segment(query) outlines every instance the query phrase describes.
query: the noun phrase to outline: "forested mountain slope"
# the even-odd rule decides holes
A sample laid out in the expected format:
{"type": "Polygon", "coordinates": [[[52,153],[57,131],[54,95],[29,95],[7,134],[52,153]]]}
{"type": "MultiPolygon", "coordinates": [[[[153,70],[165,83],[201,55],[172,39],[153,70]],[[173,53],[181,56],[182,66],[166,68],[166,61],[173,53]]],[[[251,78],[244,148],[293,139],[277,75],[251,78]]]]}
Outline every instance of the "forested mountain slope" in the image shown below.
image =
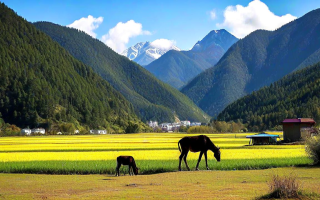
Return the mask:
{"type": "Polygon", "coordinates": [[[255,131],[260,130],[264,130],[273,128],[280,124],[285,118],[312,118],[316,121],[320,121],[320,62],[310,67],[305,68],[284,77],[278,81],[238,100],[226,107],[218,116],[218,120],[235,121],[239,119],[243,122],[248,124],[250,129],[255,131]]]}
{"type": "Polygon", "coordinates": [[[270,84],[278,80],[289,73],[320,61],[320,8],[308,13],[302,17],[285,25],[277,30],[273,31],[257,30],[246,37],[240,40],[232,46],[220,60],[215,67],[213,67],[200,74],[185,86],[181,91],[188,96],[201,108],[209,114],[216,117],[225,107],[234,101],[247,94],[262,87],[270,84]]]}
{"type": "Polygon", "coordinates": [[[205,36],[202,40],[197,42],[191,50],[187,51],[177,51],[173,50],[169,51],[158,59],[146,66],[147,71],[148,70],[158,78],[176,88],[180,88],[186,84],[189,81],[200,73],[216,64],[223,55],[238,39],[227,31],[223,29],[221,30],[214,30],[205,36]]]}
{"type": "Polygon", "coordinates": [[[113,51],[99,40],[93,38],[85,33],[72,28],[65,27],[47,22],[39,22],[34,24],[38,29],[49,35],[52,39],[56,41],[68,51],[77,59],[90,66],[103,78],[108,81],[111,85],[123,94],[133,105],[137,114],[140,116],[143,121],[150,120],[157,120],[160,122],[169,122],[174,120],[175,115],[181,119],[185,119],[204,122],[208,120],[208,116],[200,109],[187,97],[175,89],[157,79],[148,71],[134,62],[125,57],[120,55],[113,51]]]}
{"type": "Polygon", "coordinates": [[[37,29],[30,23],[20,17],[12,10],[2,3],[0,4],[0,114],[7,123],[15,124],[23,128],[27,126],[31,128],[41,125],[47,126],[53,123],[62,123],[67,122],[95,128],[102,127],[110,129],[115,128],[125,130],[130,122],[136,122],[141,123],[135,114],[132,105],[106,81],[104,80],[89,67],[80,62],[74,58],[63,48],[48,36],[37,29]]]}
{"type": "Polygon", "coordinates": [[[145,67],[148,70],[152,73],[158,78],[164,82],[178,89],[187,83],[191,79],[212,65],[204,59],[199,58],[198,61],[189,57],[193,56],[186,51],[180,51],[170,50],[161,57],[145,67]]]}

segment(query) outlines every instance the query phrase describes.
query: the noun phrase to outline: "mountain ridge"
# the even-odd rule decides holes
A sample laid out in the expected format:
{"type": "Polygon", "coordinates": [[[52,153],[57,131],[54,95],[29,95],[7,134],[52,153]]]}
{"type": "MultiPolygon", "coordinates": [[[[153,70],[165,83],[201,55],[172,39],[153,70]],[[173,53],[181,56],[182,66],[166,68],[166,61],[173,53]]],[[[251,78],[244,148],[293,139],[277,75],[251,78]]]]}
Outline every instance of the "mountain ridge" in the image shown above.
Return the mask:
{"type": "Polygon", "coordinates": [[[291,22],[274,31],[258,30],[253,32],[233,45],[229,49],[215,66],[198,75],[184,87],[180,90],[192,99],[196,104],[210,115],[215,116],[225,108],[229,104],[241,97],[247,94],[271,83],[290,73],[314,63],[318,62],[320,57],[320,43],[314,42],[320,40],[320,36],[316,34],[320,31],[320,8],[308,13],[302,17],[291,22]]]}
{"type": "Polygon", "coordinates": [[[235,121],[239,120],[246,124],[251,131],[260,131],[273,129],[277,129],[282,121],[287,118],[312,118],[316,121],[320,120],[320,61],[318,63],[300,70],[294,72],[269,85],[251,93],[237,100],[229,105],[218,115],[217,119],[224,121],[235,121]]]}
{"type": "Polygon", "coordinates": [[[128,101],[106,81],[99,76],[89,67],[80,62],[73,57],[63,48],[44,33],[37,29],[31,24],[18,15],[4,4],[0,2],[0,25],[2,30],[0,36],[0,114],[7,123],[15,124],[21,127],[36,127],[43,125],[49,129],[54,125],[67,126],[80,129],[85,127],[96,128],[104,128],[111,132],[124,132],[130,123],[143,124],[135,114],[132,104],[128,101]]]}
{"type": "Polygon", "coordinates": [[[187,51],[181,51],[178,53],[173,51],[169,51],[161,57],[151,63],[145,67],[148,70],[158,78],[163,81],[169,84],[178,89],[185,85],[187,83],[193,78],[200,73],[216,64],[218,61],[232,44],[236,42],[238,39],[222,28],[221,30],[214,30],[210,32],[201,40],[196,43],[191,50],[187,51]]]}
{"type": "Polygon", "coordinates": [[[210,118],[200,109],[186,96],[155,78],[151,73],[136,63],[131,61],[127,58],[118,54],[100,41],[91,37],[83,32],[75,29],[62,26],[48,22],[38,22],[33,24],[40,30],[44,32],[66,49],[72,55],[76,58],[94,69],[102,78],[106,80],[128,100],[133,104],[136,114],[144,121],[150,120],[162,122],[174,121],[175,114],[182,119],[188,119],[194,121],[201,121],[206,122],[210,118]]]}

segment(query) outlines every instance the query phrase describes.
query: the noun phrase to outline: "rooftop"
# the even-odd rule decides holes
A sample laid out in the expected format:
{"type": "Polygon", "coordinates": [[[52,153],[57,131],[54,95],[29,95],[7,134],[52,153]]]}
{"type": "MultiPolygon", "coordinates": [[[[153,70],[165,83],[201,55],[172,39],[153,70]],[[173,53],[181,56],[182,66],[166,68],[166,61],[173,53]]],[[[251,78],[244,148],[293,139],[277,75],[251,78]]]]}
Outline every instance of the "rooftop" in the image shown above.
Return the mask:
{"type": "Polygon", "coordinates": [[[283,121],[281,122],[284,123],[308,123],[315,124],[316,122],[311,118],[296,118],[294,119],[286,119],[283,121]]]}
{"type": "Polygon", "coordinates": [[[279,137],[279,135],[273,135],[265,133],[258,133],[260,134],[246,136],[246,138],[251,138],[266,137],[279,137]]]}

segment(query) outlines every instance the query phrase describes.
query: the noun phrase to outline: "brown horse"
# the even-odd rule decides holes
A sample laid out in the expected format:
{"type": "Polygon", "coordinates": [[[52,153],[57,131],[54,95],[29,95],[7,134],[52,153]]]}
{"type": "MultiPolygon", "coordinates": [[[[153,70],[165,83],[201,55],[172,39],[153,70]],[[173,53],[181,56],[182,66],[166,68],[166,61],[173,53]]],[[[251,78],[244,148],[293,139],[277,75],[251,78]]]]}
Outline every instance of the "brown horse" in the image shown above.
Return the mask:
{"type": "Polygon", "coordinates": [[[138,173],[139,168],[137,168],[134,158],[131,156],[120,156],[118,157],[117,158],[117,163],[116,172],[116,176],[120,176],[119,170],[122,164],[123,165],[128,165],[129,167],[129,175],[133,175],[133,172],[136,176],[138,173]]]}
{"type": "Polygon", "coordinates": [[[204,153],[205,157],[206,165],[207,170],[209,170],[207,162],[207,151],[210,150],[214,153],[214,156],[219,163],[220,161],[220,157],[221,153],[220,152],[220,148],[215,146],[211,140],[207,136],[203,135],[198,135],[200,136],[186,137],[182,138],[178,143],[178,147],[181,154],[179,157],[179,171],[181,171],[181,161],[183,157],[185,163],[188,170],[190,170],[190,169],[187,163],[186,159],[189,151],[194,152],[198,152],[200,151],[198,162],[196,166],[196,170],[200,170],[198,168],[201,158],[204,153]]]}

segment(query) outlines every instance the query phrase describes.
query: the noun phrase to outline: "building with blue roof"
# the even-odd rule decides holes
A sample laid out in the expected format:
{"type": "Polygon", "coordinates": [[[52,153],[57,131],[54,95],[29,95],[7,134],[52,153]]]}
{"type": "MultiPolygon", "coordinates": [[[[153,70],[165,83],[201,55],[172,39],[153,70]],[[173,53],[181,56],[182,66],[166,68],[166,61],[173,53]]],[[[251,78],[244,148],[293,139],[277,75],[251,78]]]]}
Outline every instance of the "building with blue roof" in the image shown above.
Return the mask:
{"type": "Polygon", "coordinates": [[[277,138],[281,138],[280,137],[279,135],[275,135],[264,133],[258,133],[260,134],[246,136],[246,138],[250,138],[249,145],[251,144],[252,145],[261,145],[276,144],[277,142],[277,138]]]}

